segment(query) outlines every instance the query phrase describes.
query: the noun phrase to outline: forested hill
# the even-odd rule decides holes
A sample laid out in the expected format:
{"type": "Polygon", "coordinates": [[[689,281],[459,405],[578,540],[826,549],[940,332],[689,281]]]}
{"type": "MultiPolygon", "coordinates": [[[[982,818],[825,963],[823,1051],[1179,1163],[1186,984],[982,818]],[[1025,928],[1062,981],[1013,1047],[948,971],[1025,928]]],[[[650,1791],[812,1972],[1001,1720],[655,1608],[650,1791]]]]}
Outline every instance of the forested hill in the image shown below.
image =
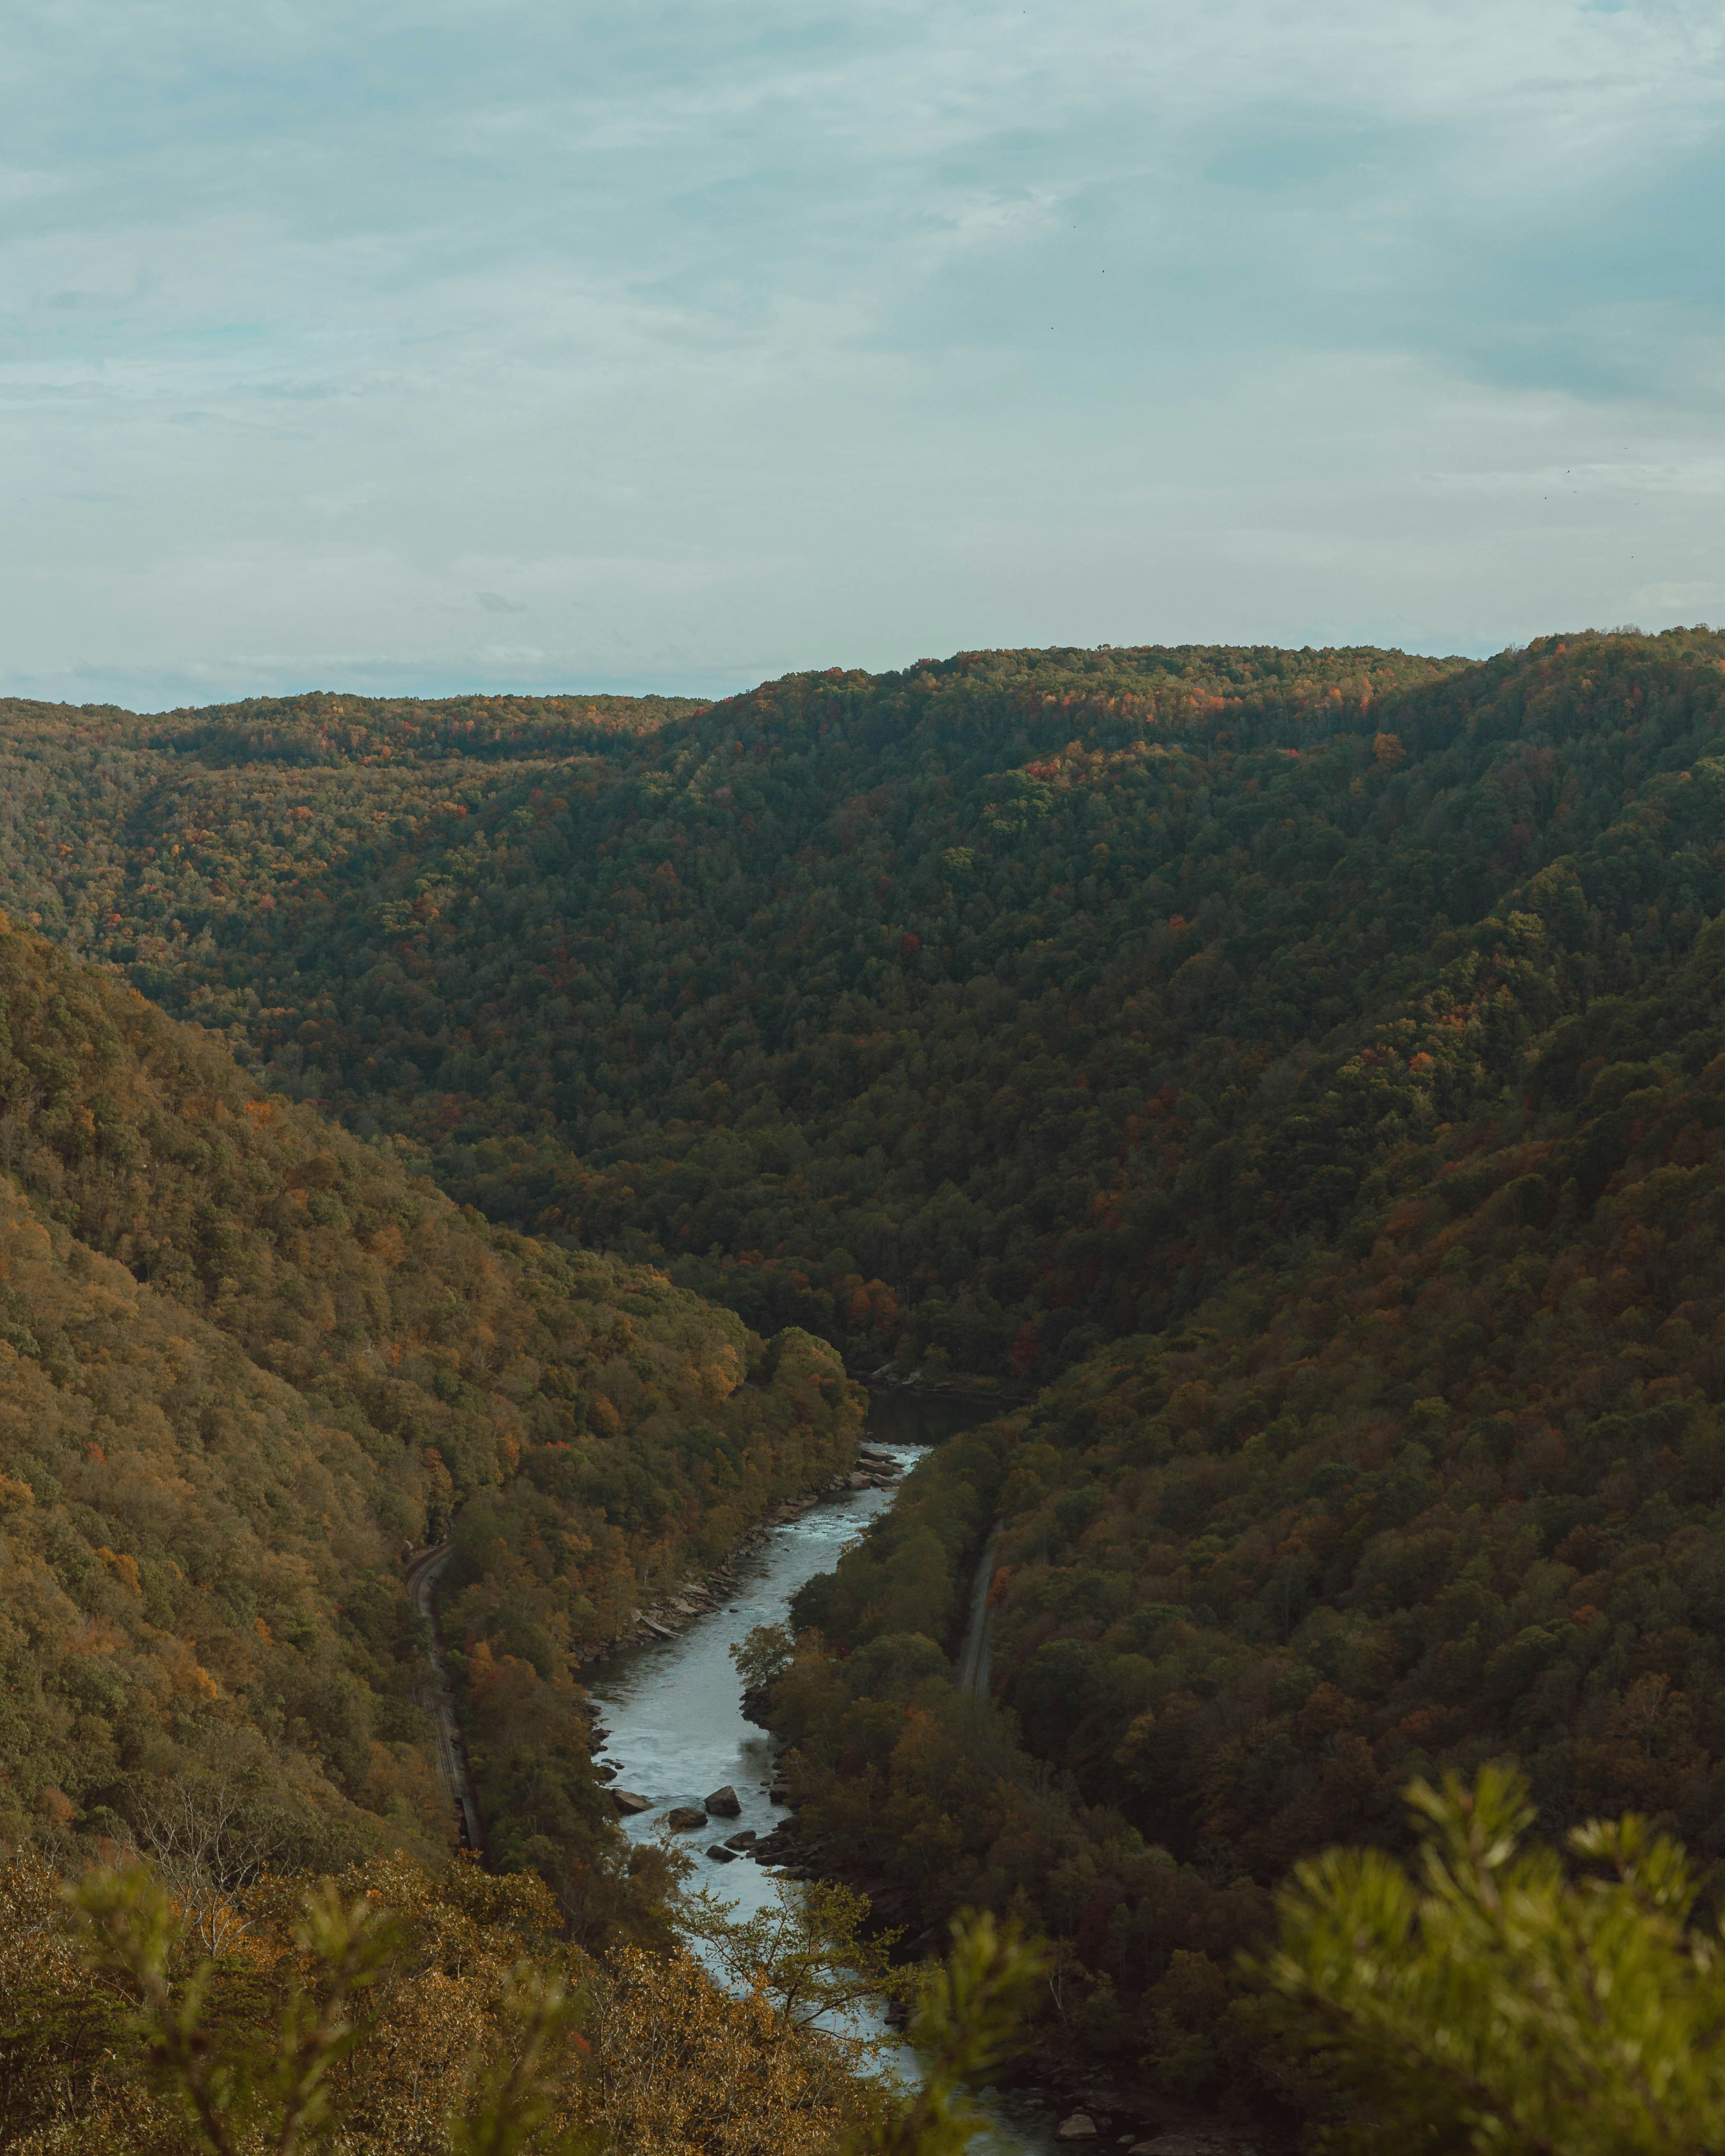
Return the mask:
{"type": "MultiPolygon", "coordinates": [[[[1725,891],[1719,663],[1711,641],[1609,639],[1480,670],[1499,689],[1472,708],[1473,740],[1502,723],[1473,812],[1525,774],[1543,789],[1493,850],[1521,870],[1480,921],[1449,929],[1366,1027],[1317,1049],[1278,1121],[1260,1091],[1242,1126],[1271,1134],[1265,1183],[1325,1193],[1324,1233],[1267,1240],[1182,1320],[1099,1347],[1024,1408],[949,1446],[911,1478],[891,1517],[795,1605],[803,1647],[773,1697],[775,1724],[800,1747],[803,1827],[898,1891],[926,1922],[967,1902],[1033,1910],[1066,1955],[1065,2037],[1149,2070],[1169,2092],[1279,2086],[1289,2064],[1230,2003],[1234,1952],[1262,1933],[1288,1866],[1330,1844],[1401,1841],[1408,1784],[1512,1756],[1528,1772],[1545,1835],[1627,1808],[1650,1815],[1714,1865],[1725,1850],[1725,891]],[[991,1700],[962,1698],[954,1667],[976,1568],[993,1533],[991,1700]]],[[[1253,1195],[1235,1178],[1206,1197],[1245,1252],[1253,1195]]]]}
{"type": "Polygon", "coordinates": [[[770,1503],[851,1460],[860,1413],[830,1348],[793,1333],[765,1352],[737,1321],[641,1267],[551,1250],[489,1225],[311,1111],[262,1097],[219,1045],[169,1019],[125,985],[0,918],[0,1834],[130,1834],[168,1788],[218,1783],[278,1866],[394,1845],[441,1848],[448,1836],[398,1551],[440,1534],[465,1501],[456,1561],[474,1758],[495,1863],[537,1865],[585,1937],[644,1913],[588,1753],[571,1683],[571,1650],[625,1628],[635,1603],[726,1549],[770,1503]]]}
{"type": "Polygon", "coordinates": [[[763,1330],[793,1320],[842,1344],[855,1368],[886,1357],[1042,1378],[1101,1339],[1168,1322],[1238,1265],[1332,1232],[1409,1112],[1453,1116],[1512,1071],[1525,1027],[1512,911],[1562,919],[1561,999],[1620,988],[1717,905],[1704,763],[1715,748],[1722,642],[1699,632],[1550,639],[1481,665],[1373,651],[1166,649],[971,654],[888,675],[798,675],[706,709],[583,702],[388,706],[323,696],[147,721],[35,706],[5,708],[7,815],[0,868],[15,905],[174,1009],[218,1028],[273,1087],[331,1105],[363,1133],[388,1132],[455,1194],[520,1227],[659,1260],[763,1330]],[[1561,865],[1587,846],[1598,858],[1585,886],[1561,865]],[[1429,1054],[1435,1076],[1410,1087],[1409,1061],[1429,1054]]]}

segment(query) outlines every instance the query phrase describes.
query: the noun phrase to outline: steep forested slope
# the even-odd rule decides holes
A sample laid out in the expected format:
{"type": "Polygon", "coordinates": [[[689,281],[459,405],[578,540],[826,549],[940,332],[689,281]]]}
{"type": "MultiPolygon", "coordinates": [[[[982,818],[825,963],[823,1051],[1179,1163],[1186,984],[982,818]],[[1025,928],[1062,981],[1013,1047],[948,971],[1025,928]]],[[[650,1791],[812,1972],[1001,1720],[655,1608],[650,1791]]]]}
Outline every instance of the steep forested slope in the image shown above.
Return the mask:
{"type": "Polygon", "coordinates": [[[929,1918],[965,1899],[1026,1902],[1069,1943],[1071,2022],[1087,2042],[1150,2057],[1170,2087],[1211,2082],[1252,2051],[1245,2024],[1224,2015],[1228,1956],[1266,1917],[1268,1891],[1296,1859],[1335,1840],[1398,1840],[1407,1781],[1510,1753],[1527,1767],[1546,1832],[1627,1807],[1655,1814],[1710,1860],[1725,1851],[1725,917],[1717,911],[1725,772],[1697,719],[1686,766],[1629,792],[1590,842],[1530,877],[1341,1064],[1325,1065],[1336,1128],[1365,1126],[1378,1148],[1332,1243],[1237,1272],[1184,1326],[1101,1349],[1020,1414],[972,1435],[912,1477],[892,1519],[798,1604],[811,1637],[776,1695],[775,1720],[803,1748],[809,1828],[896,1881],[929,1918]],[[960,1698],[952,1662],[974,1566],[993,1524],[993,1702],[960,1698]]]}
{"type": "Polygon", "coordinates": [[[858,1417],[832,1351],[795,1335],[766,1358],[733,1315],[704,1306],[649,1270],[557,1252],[492,1228],[309,1111],[260,1096],[223,1050],[61,950],[9,928],[0,937],[0,1799],[8,1826],[124,1819],[163,1775],[244,1770],[300,1827],[345,1819],[356,1832],[443,1838],[398,1549],[439,1532],[464,1499],[521,1481],[536,1491],[542,1597],[531,1620],[471,1552],[467,1641],[513,1672],[510,1716],[536,1728],[536,1801],[568,1866],[603,1858],[604,1815],[570,1692],[570,1649],[619,1630],[643,1589],[722,1549],[770,1502],[848,1460],[858,1417]],[[742,1383],[753,1353],[764,1383],[742,1383]]]}

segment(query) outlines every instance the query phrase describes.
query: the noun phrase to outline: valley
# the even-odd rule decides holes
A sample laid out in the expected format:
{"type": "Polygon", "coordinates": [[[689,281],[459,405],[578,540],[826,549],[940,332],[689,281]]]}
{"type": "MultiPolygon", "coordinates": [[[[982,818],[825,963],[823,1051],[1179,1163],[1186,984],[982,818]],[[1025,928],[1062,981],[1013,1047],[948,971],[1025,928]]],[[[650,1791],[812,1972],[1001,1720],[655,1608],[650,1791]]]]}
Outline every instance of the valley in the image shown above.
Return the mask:
{"type": "Polygon", "coordinates": [[[890,675],[803,674],[723,701],[304,697],[164,715],[0,704],[0,1823],[59,1861],[135,1833],[167,1784],[237,1792],[257,1845],[299,1868],[449,1854],[455,1834],[423,1685],[431,1545],[443,1658],[490,1876],[542,1877],[582,1952],[663,1949],[674,1883],[650,1823],[624,1825],[589,1752],[588,1693],[608,1704],[621,1785],[665,1803],[755,1782],[710,1594],[763,1534],[798,1540],[787,1644],[755,1699],[790,1778],[793,1866],[870,1881],[892,1917],[932,1942],[968,1907],[1021,1922],[1051,1957],[1030,2033],[1045,2060],[1269,2139],[1329,2115],[1335,2094],[1258,2015],[1237,1959],[1268,1937],[1291,1870],[1328,1846],[1408,1852],[1407,1786],[1517,1761],[1550,1839],[1597,1815],[1641,1811],[1712,1864],[1725,1843],[1725,1276],[1718,1254],[1725,1122],[1725,639],[1703,630],[1550,637],[1481,663],[1382,652],[1206,649],[970,653],[890,675]],[[858,1488],[824,1555],[802,1501],[855,1472],[869,1379],[902,1414],[947,1419],[894,1499],[858,1488]],[[628,1672],[676,1666],[693,1687],[683,1738],[655,1721],[628,1672]]]}

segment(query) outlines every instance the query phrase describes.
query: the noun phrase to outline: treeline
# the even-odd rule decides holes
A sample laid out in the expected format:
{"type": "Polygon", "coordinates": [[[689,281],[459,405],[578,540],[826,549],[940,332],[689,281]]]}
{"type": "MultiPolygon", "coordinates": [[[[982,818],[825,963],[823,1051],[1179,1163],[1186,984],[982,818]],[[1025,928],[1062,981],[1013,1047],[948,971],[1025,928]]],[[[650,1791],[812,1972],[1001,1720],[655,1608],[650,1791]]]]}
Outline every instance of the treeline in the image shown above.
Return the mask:
{"type": "MultiPolygon", "coordinates": [[[[282,700],[263,698],[167,713],[146,726],[147,745],[205,765],[279,762],[295,767],[366,767],[395,759],[503,762],[536,753],[565,757],[639,734],[706,708],[701,700],[659,696],[488,697],[372,699],[325,693],[282,700]]],[[[131,714],[107,714],[127,727],[131,714]]]]}
{"type": "MultiPolygon", "coordinates": [[[[281,1851],[307,1861],[388,1845],[434,1851],[449,1838],[420,1692],[422,1651],[398,1558],[468,1509],[454,1567],[466,1653],[489,1676],[470,1700],[476,1751],[506,1763],[506,1732],[531,1727],[540,1811],[555,1818],[556,1849],[532,1847],[580,1937],[629,1927],[656,1887],[634,1876],[587,1758],[573,1650],[624,1630],[637,1602],[711,1558],[775,1501],[850,1460],[861,1411],[830,1348],[798,1337],[767,1346],[652,1270],[547,1248],[465,1214],[394,1158],[256,1088],[220,1047],[40,938],[6,928],[0,951],[0,1834],[125,1839],[167,1786],[208,1774],[239,1789],[281,1851]],[[521,1517],[511,1546],[481,1530],[521,1517]],[[529,1551],[536,1600],[518,1578],[529,1551]]],[[[518,1776],[500,1763],[481,1784],[499,1819],[520,1822],[518,1776]]]]}

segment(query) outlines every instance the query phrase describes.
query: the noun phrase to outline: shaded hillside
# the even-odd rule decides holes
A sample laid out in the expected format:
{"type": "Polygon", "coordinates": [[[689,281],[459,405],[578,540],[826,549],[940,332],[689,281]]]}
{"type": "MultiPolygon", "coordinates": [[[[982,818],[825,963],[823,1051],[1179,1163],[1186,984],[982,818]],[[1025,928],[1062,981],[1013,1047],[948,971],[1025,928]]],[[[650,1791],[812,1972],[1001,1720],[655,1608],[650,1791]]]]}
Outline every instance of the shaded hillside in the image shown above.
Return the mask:
{"type": "MultiPolygon", "coordinates": [[[[859,1416],[830,1349],[785,1342],[756,1387],[742,1384],[752,1347],[740,1322],[641,1269],[547,1250],[464,1214],[393,1158],[256,1090],[222,1049],[40,938],[0,934],[0,1392],[5,1578],[0,1639],[8,1671],[0,1794],[11,1826],[130,1818],[142,1786],[167,1774],[240,1770],[366,1832],[442,1836],[398,1549],[439,1533],[463,1501],[522,1478],[542,1493],[547,1576],[561,1584],[555,1614],[529,1635],[496,1596],[495,1648],[520,1661],[571,1863],[598,1861],[608,1835],[570,1687],[570,1649],[619,1630],[643,1590],[722,1550],[770,1502],[848,1461],[859,1416]]],[[[477,1606],[470,1645],[490,1640],[477,1606]]]]}
{"type": "MultiPolygon", "coordinates": [[[[1224,2016],[1230,1955],[1267,1917],[1268,1892],[1296,1859],[1334,1841],[1400,1841],[1406,1782],[1512,1754],[1527,1768],[1545,1833],[1628,1807],[1655,1815],[1711,1861],[1725,1840],[1725,916],[1707,923],[1674,962],[1645,965],[1640,988],[1540,1028],[1530,1014],[1562,1006],[1563,930],[1621,850],[1614,839],[1574,861],[1574,904],[1543,920],[1516,901],[1505,924],[1517,941],[1515,1081],[1468,1122],[1426,1117],[1424,1139],[1389,1148],[1332,1250],[1282,1272],[1243,1271],[1183,1329],[1102,1349],[1020,1414],[950,1446],[911,1477],[893,1516],[797,1604],[814,1636],[776,1694],[775,1720],[802,1748],[809,1828],[898,1883],[929,1920],[967,1901],[1027,1904],[1068,1945],[1071,2028],[1086,2044],[1150,2057],[1169,2087],[1214,2086],[1251,2056],[1245,2025],[1224,2016]],[[996,1520],[993,1704],[960,1699],[952,1661],[977,1553],[996,1520]]],[[[1437,1084],[1436,1060],[1400,1082],[1437,1084]]],[[[1679,800],[1715,783],[1697,769],[1679,800]]]]}

